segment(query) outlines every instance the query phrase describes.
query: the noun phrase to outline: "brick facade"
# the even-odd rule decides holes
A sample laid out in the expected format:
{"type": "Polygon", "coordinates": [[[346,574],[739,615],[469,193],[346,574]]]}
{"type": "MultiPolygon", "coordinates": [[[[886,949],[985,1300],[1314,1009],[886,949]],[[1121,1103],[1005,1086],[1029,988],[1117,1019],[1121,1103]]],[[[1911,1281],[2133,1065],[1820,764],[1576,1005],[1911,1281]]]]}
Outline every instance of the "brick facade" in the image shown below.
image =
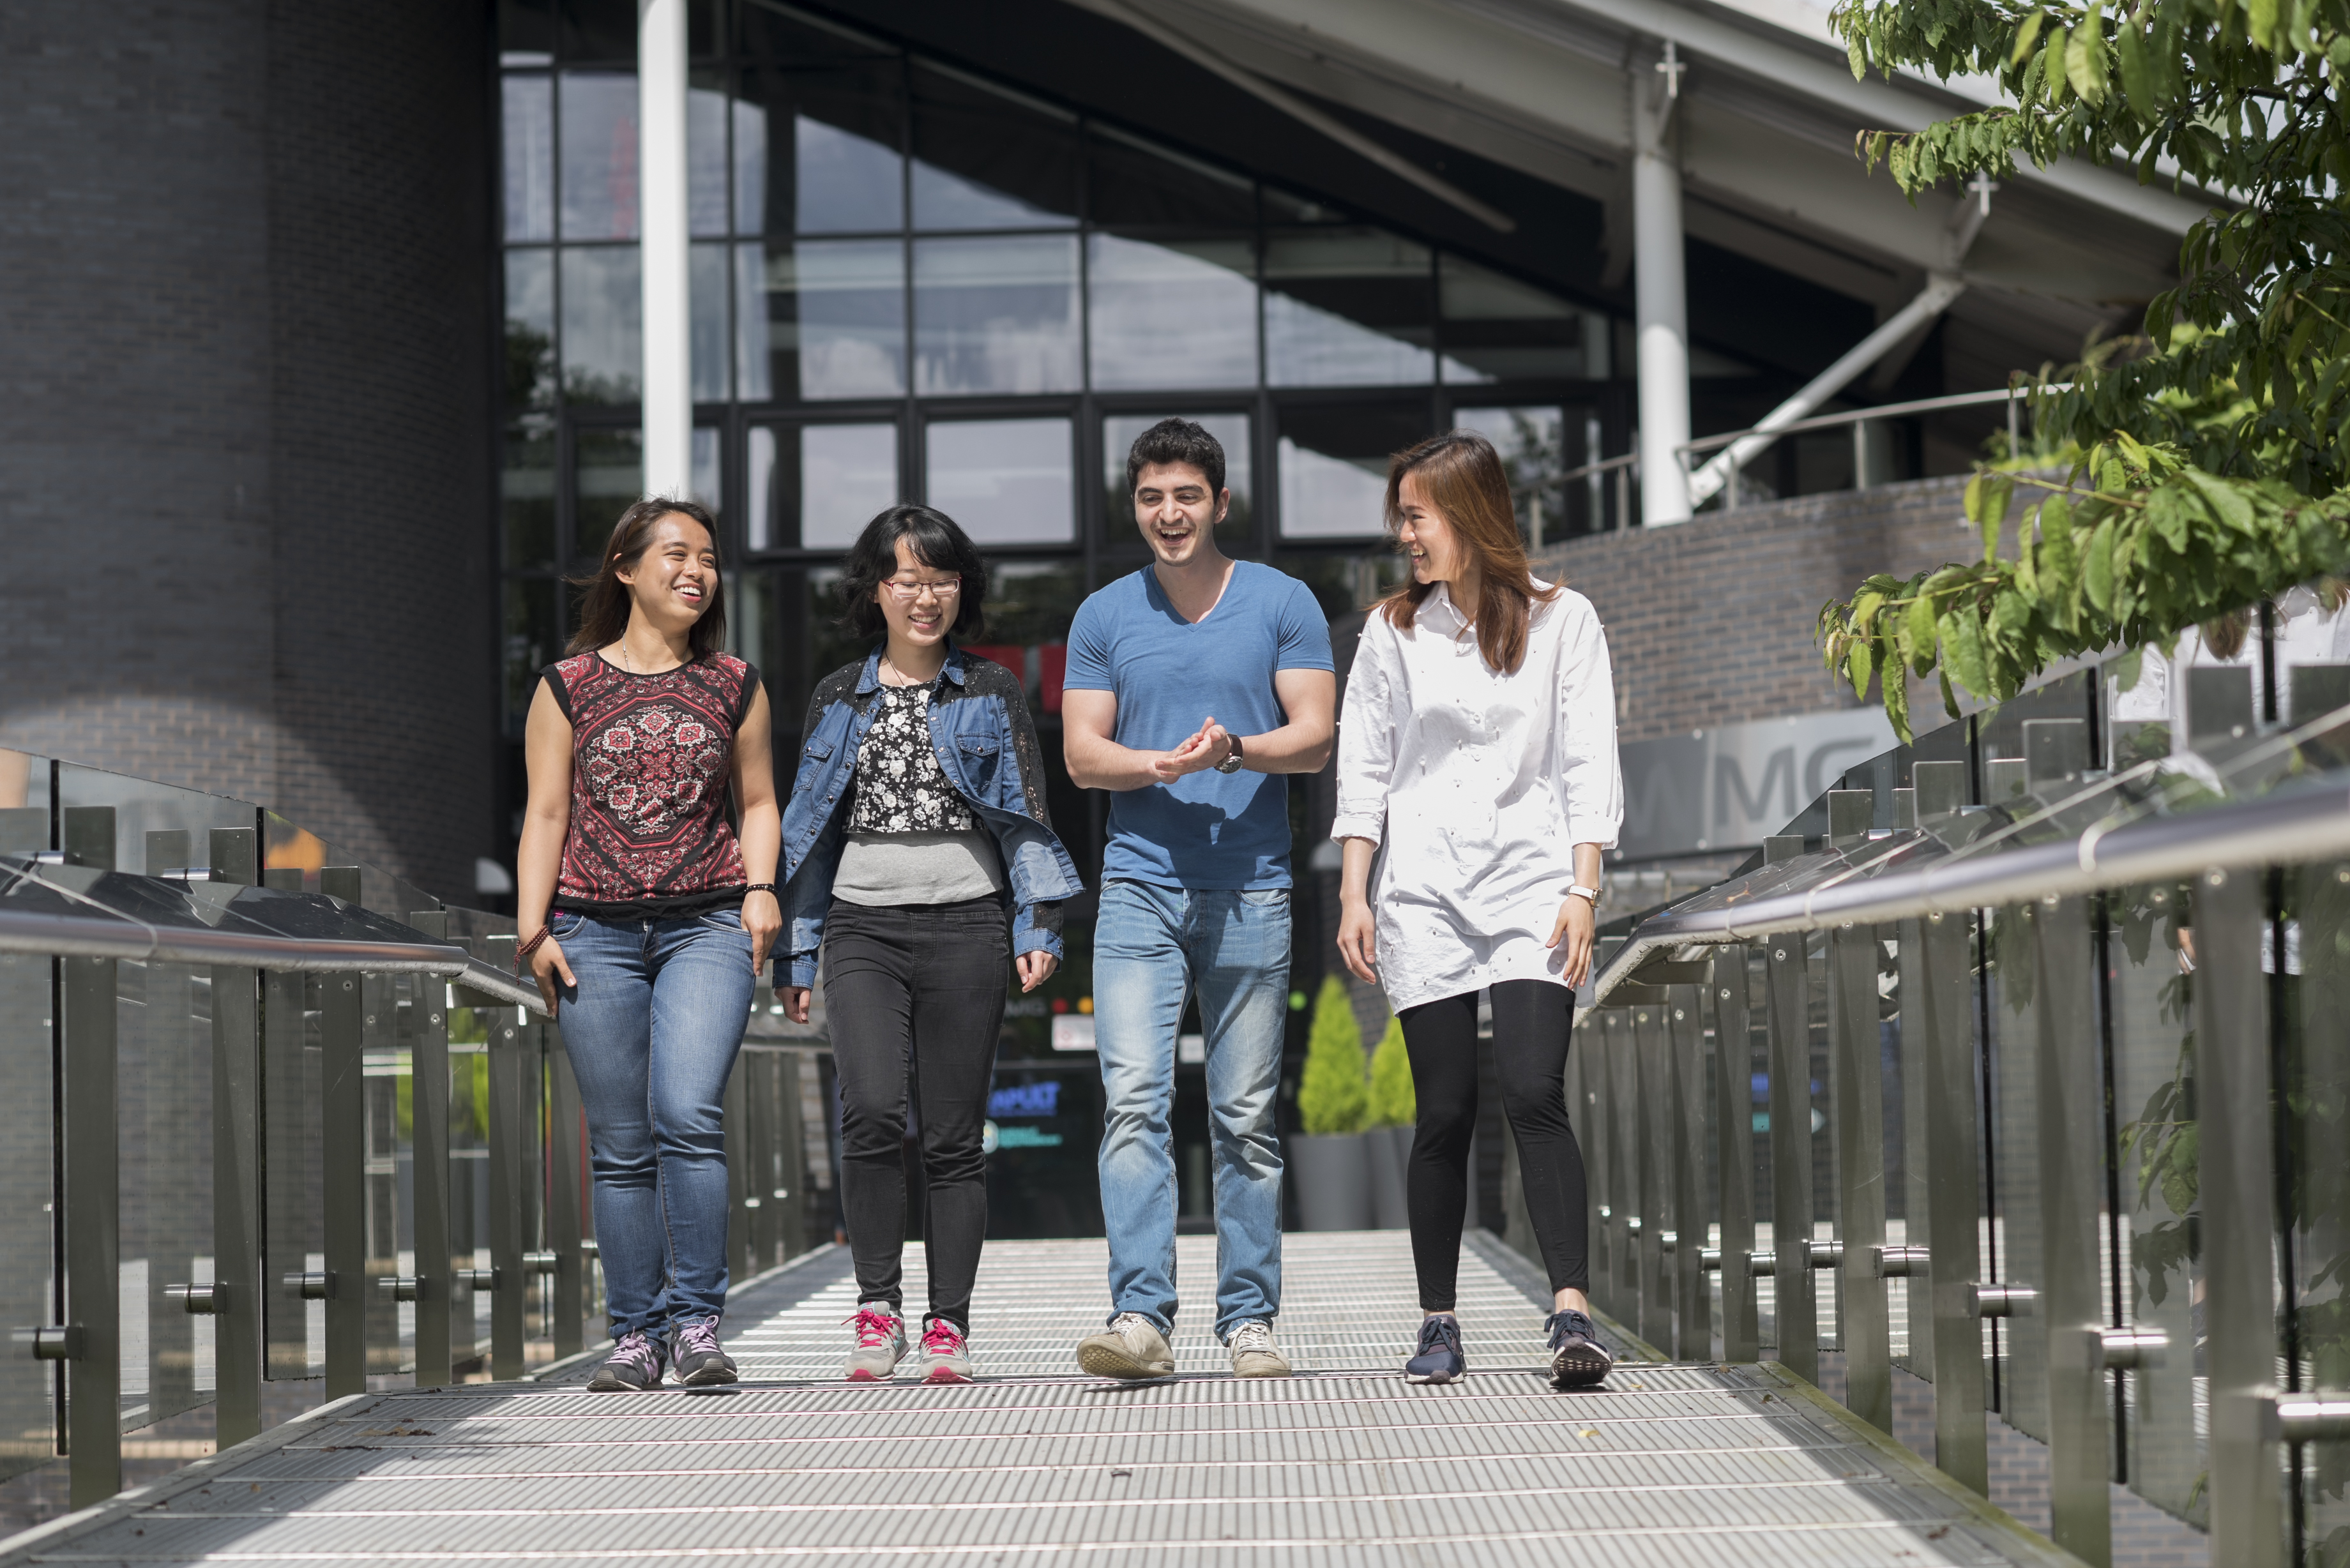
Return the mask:
{"type": "Polygon", "coordinates": [[[470,894],[472,858],[496,844],[487,737],[494,729],[493,474],[485,401],[493,383],[490,17],[478,5],[203,0],[100,13],[66,0],[23,0],[0,19],[0,518],[14,560],[0,590],[0,743],[258,802],[446,898],[470,894]]]}
{"type": "MultiPolygon", "coordinates": [[[[1653,739],[1729,723],[1852,706],[1850,689],[1830,682],[1812,635],[1819,607],[1880,570],[1903,576],[1966,555],[1977,546],[1960,511],[1963,478],[1940,478],[1795,499],[1702,515],[1683,525],[1591,535],[1546,551],[1536,568],[1589,597],[1606,626],[1618,698],[1620,740],[1653,739]]],[[[1924,724],[1939,713],[1939,704],[1918,716],[1924,724]]]]}

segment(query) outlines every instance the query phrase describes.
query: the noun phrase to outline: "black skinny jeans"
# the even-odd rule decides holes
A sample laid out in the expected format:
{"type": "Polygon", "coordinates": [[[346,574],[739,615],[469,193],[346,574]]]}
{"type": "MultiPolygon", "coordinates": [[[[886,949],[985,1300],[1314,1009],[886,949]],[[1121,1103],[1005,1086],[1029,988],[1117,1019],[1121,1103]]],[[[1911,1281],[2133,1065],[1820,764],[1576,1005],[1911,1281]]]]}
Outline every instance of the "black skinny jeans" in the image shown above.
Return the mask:
{"type": "Polygon", "coordinates": [[[910,1084],[916,1100],[927,1189],[923,1227],[931,1314],[968,1333],[970,1300],[988,1220],[983,1128],[1010,975],[1008,910],[1000,897],[932,906],[863,907],[835,900],[827,914],[822,948],[825,993],[841,1102],[842,1201],[860,1303],[882,1302],[902,1314],[901,1268],[907,1199],[903,1151],[910,1084]]]}
{"type": "MultiPolygon", "coordinates": [[[[1562,984],[1511,980],[1492,987],[1493,1049],[1504,1108],[1516,1140],[1526,1204],[1553,1290],[1588,1288],[1588,1216],[1585,1164],[1568,1117],[1564,1084],[1574,993],[1562,984]]],[[[1400,1014],[1417,1097],[1416,1130],[1408,1173],[1409,1215],[1422,1310],[1453,1311],[1468,1186],[1466,1166],[1478,1106],[1477,993],[1473,992],[1405,1009],[1400,1014]]]]}

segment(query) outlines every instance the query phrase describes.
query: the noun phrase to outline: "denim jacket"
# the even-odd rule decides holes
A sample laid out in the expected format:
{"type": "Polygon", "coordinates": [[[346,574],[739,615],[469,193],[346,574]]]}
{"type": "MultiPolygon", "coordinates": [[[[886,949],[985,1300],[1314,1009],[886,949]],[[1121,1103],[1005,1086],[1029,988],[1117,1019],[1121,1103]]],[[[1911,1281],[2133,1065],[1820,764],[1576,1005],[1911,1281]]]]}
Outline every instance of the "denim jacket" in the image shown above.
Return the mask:
{"type": "MultiPolygon", "coordinates": [[[[1073,862],[1049,825],[1040,753],[1021,682],[1003,668],[950,645],[941,682],[928,710],[933,751],[948,781],[996,840],[1014,905],[1012,952],[1044,950],[1061,957],[1060,902],[1084,889],[1073,862]]],[[[846,829],[845,821],[861,742],[875,716],[879,650],[860,665],[846,666],[824,680],[812,694],[796,777],[783,815],[783,861],[790,986],[812,985],[846,829]]]]}

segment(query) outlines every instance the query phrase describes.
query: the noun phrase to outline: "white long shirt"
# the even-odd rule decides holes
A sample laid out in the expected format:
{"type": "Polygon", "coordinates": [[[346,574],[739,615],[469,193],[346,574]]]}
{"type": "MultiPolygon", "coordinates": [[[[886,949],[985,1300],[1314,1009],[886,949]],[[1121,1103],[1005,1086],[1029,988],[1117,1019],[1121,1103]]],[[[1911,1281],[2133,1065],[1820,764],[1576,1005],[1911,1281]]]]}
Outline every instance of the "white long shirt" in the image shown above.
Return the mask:
{"type": "Polygon", "coordinates": [[[1517,671],[1499,673],[1483,660],[1475,635],[1440,583],[1422,602],[1410,629],[1398,629],[1378,611],[1368,617],[1347,684],[1340,736],[1335,839],[1363,838],[1382,846],[1370,888],[1379,974],[1394,1011],[1521,978],[1563,983],[1564,950],[1544,947],[1574,878],[1573,845],[1615,846],[1624,809],[1611,672],[1603,628],[1587,598],[1563,588],[1549,604],[1533,604],[1525,657],[1517,671]]]}

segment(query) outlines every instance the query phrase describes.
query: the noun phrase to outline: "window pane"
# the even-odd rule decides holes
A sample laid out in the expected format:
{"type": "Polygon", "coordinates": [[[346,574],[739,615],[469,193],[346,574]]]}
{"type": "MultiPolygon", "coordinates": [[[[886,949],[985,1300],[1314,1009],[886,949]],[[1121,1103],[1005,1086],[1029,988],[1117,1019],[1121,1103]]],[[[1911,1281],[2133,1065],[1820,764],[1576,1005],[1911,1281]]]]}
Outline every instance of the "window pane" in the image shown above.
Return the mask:
{"type": "Polygon", "coordinates": [[[1069,224],[1075,219],[1080,146],[1075,124],[1014,99],[919,67],[914,72],[914,162],[912,177],[914,223],[917,229],[973,229],[1069,224]]]}
{"type": "Polygon", "coordinates": [[[511,425],[504,435],[501,479],[501,506],[504,535],[504,560],[510,567],[552,567],[555,563],[555,490],[556,444],[551,423],[541,418],[511,425]]]}
{"type": "Polygon", "coordinates": [[[509,250],[504,256],[505,298],[505,409],[508,414],[553,409],[556,368],[554,329],[554,264],[551,251],[509,250]]]}
{"type": "Polygon", "coordinates": [[[747,521],[748,547],[754,550],[792,547],[846,548],[875,516],[899,500],[898,431],[895,423],[811,424],[794,431],[754,426],[749,433],[746,470],[751,509],[747,521]]]}
{"type": "MultiPolygon", "coordinates": [[[[1229,553],[1247,547],[1253,539],[1252,421],[1246,413],[1184,413],[1180,416],[1203,426],[1223,449],[1226,466],[1225,483],[1232,499],[1224,523],[1217,531],[1218,543],[1229,553]]],[[[1127,478],[1127,460],[1135,440],[1168,415],[1156,413],[1141,415],[1111,415],[1103,421],[1103,448],[1107,537],[1113,548],[1139,543],[1127,478]]]]}
{"type": "Polygon", "coordinates": [[[1055,543],[1073,539],[1075,533],[1072,423],[1065,418],[937,422],[927,429],[928,503],[953,517],[974,541],[981,544],[1055,543]]]}
{"type": "Polygon", "coordinates": [[[737,331],[741,398],[747,401],[902,396],[905,389],[904,255],[900,241],[888,240],[748,244],[737,247],[737,331]]]}
{"type": "Polygon", "coordinates": [[[541,75],[508,75],[502,81],[503,112],[504,234],[508,241],[543,241],[554,237],[553,92],[551,78],[541,75]]]}
{"type": "Polygon", "coordinates": [[[727,293],[728,289],[727,247],[726,244],[694,244],[690,252],[691,367],[691,396],[695,401],[720,401],[727,397],[728,368],[727,293]]]}
{"type": "Polygon", "coordinates": [[[562,47],[565,58],[631,61],[635,58],[638,27],[638,9],[631,0],[561,0],[562,47]]]}
{"type": "Polygon", "coordinates": [[[689,232],[695,236],[726,234],[727,168],[726,132],[727,99],[718,77],[709,72],[695,72],[688,95],[689,232]]]}
{"type": "Polygon", "coordinates": [[[556,611],[558,585],[548,580],[509,580],[504,586],[504,702],[505,727],[511,739],[522,738],[525,721],[537,684],[538,671],[561,656],[556,611]]]}
{"type": "Polygon", "coordinates": [[[1357,227],[1273,234],[1267,241],[1265,323],[1268,383],[1285,387],[1426,383],[1432,379],[1430,260],[1426,248],[1379,230],[1357,227]]]}
{"type": "MultiPolygon", "coordinates": [[[[1455,425],[1480,432],[1492,441],[1508,472],[1521,530],[1535,549],[1564,535],[1568,517],[1562,475],[1568,466],[1566,422],[1562,410],[1555,406],[1504,408],[1463,408],[1456,410],[1455,425]]],[[[1575,436],[1578,451],[1574,465],[1580,466],[1581,431],[1575,436]]]]}
{"type": "Polygon", "coordinates": [[[1585,348],[1586,327],[1596,323],[1603,330],[1591,335],[1604,340],[1604,318],[1541,290],[1448,254],[1440,257],[1439,296],[1444,321],[1443,379],[1454,384],[1511,379],[1582,378],[1592,374],[1585,348]]]}
{"type": "Polygon", "coordinates": [[[1281,536],[1287,538],[1375,536],[1382,533],[1386,474],[1389,456],[1429,434],[1427,410],[1417,405],[1346,405],[1282,410],[1278,452],[1281,536]]]}
{"type": "Polygon", "coordinates": [[[1098,233],[1089,236],[1087,286],[1091,304],[1090,339],[1092,384],[1097,390],[1253,387],[1257,379],[1257,330],[1253,244],[1246,238],[1147,242],[1098,233]]]}
{"type": "Polygon", "coordinates": [[[699,427],[692,431],[691,464],[691,497],[716,516],[723,516],[724,511],[720,452],[720,432],[713,428],[699,427]]]}
{"type": "Polygon", "coordinates": [[[598,559],[615,523],[642,494],[641,431],[633,428],[589,428],[575,429],[573,449],[577,525],[574,555],[583,562],[598,559]]]}
{"type": "Polygon", "coordinates": [[[903,226],[902,168],[899,150],[904,132],[903,74],[895,61],[854,62],[810,69],[803,54],[786,69],[760,64],[745,71],[741,99],[734,105],[737,223],[739,233],[814,234],[893,231],[903,226]]]}
{"type": "Polygon", "coordinates": [[[543,65],[552,62],[555,35],[554,0],[499,0],[497,6],[497,35],[502,66],[543,65]]]}
{"type": "Polygon", "coordinates": [[[1077,241],[1075,236],[1016,236],[1003,238],[920,241],[914,247],[917,391],[926,395],[983,392],[1029,393],[1076,390],[1080,383],[1077,241]]]}
{"type": "Polygon", "coordinates": [[[1149,145],[1097,124],[1090,143],[1090,217],[1097,223],[1205,228],[1253,227],[1256,221],[1254,190],[1250,180],[1149,145]]]}
{"type": "Polygon", "coordinates": [[[559,84],[561,141],[561,233],[567,240],[636,238],[639,213],[637,84],[632,73],[564,72],[559,84]]]}
{"type": "Polygon", "coordinates": [[[635,246],[566,250],[561,253],[563,388],[568,400],[588,403],[628,403],[638,400],[641,368],[641,296],[639,253],[635,246]]]}

